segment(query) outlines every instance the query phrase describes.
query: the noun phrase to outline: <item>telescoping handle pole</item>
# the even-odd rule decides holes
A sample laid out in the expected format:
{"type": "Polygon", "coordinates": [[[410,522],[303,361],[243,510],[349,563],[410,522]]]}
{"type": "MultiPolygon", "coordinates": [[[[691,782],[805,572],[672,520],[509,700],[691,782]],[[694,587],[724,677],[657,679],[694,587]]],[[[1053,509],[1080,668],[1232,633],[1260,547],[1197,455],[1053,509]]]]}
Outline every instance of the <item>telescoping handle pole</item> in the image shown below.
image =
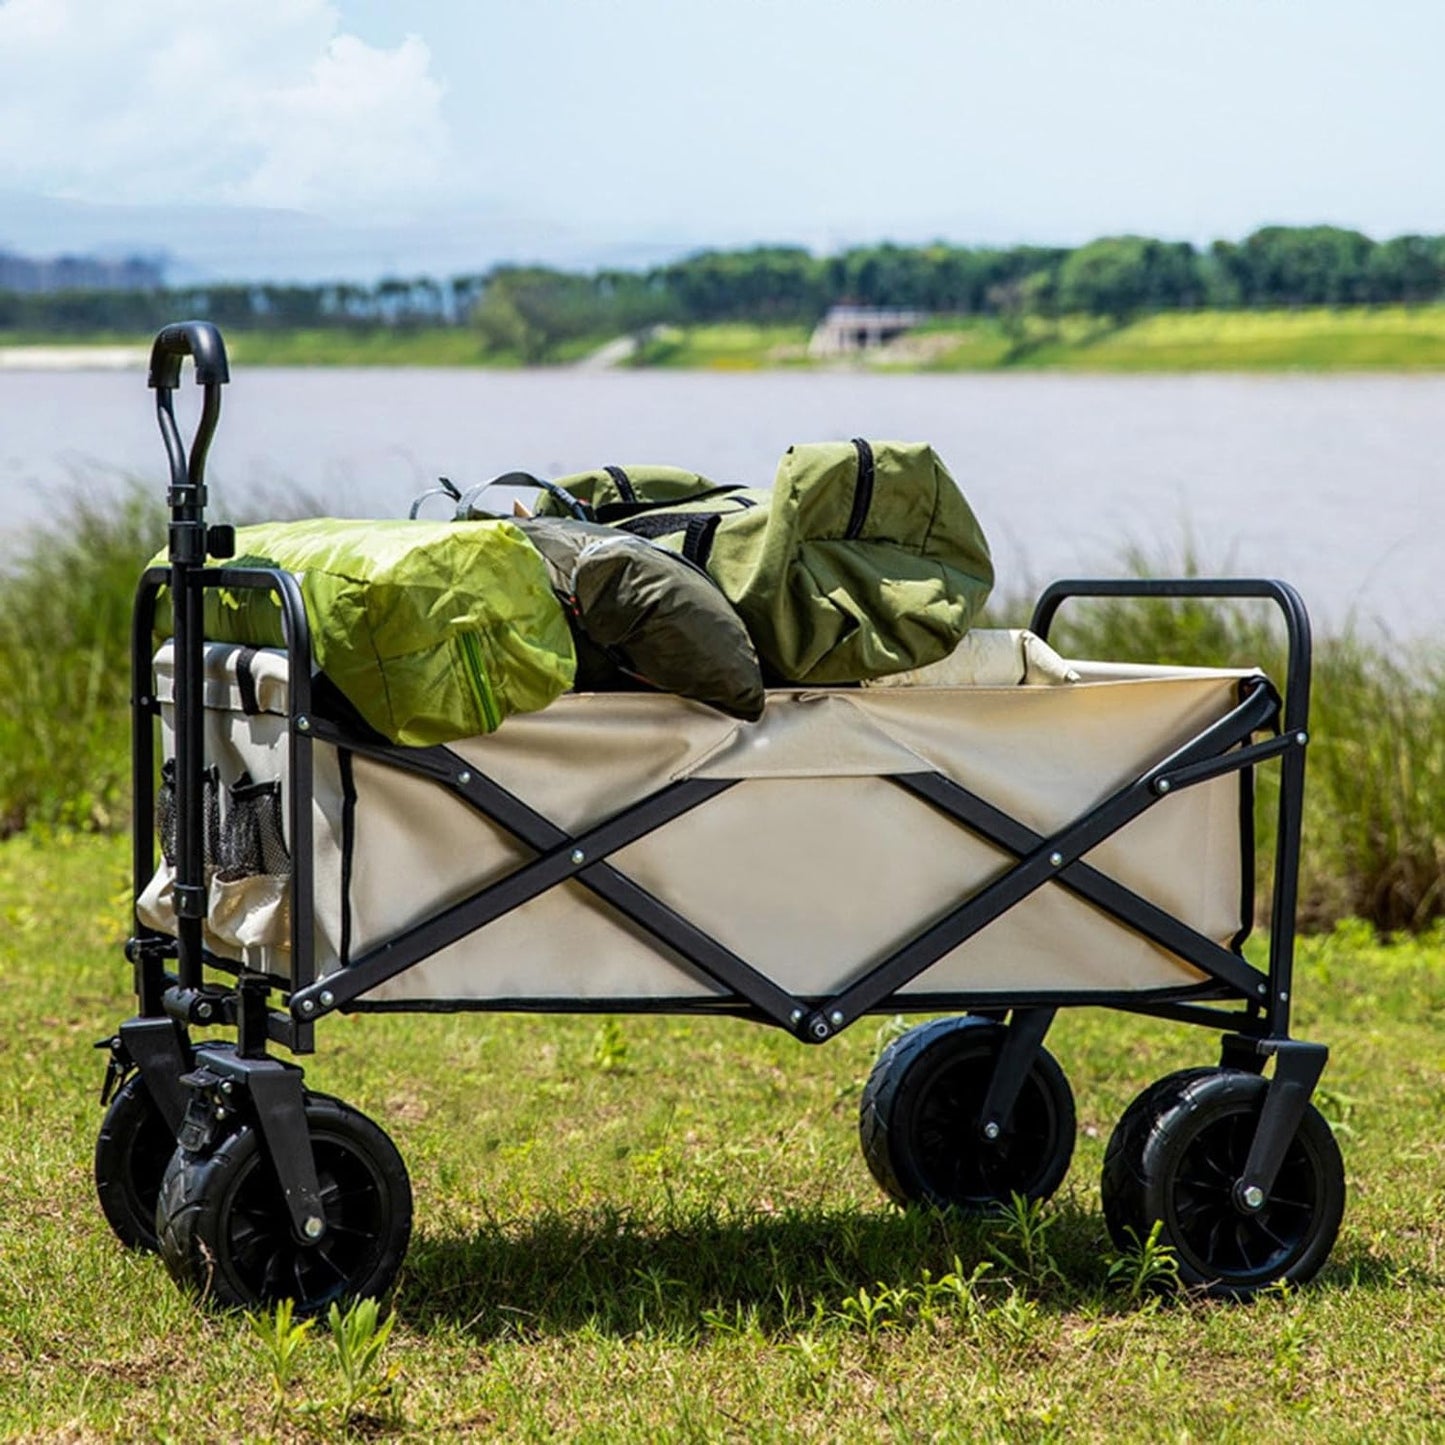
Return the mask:
{"type": "Polygon", "coordinates": [[[225,347],[219,329],[207,322],[191,321],[168,325],[154,338],[147,385],[156,391],[157,418],[169,461],[169,560],[175,660],[174,696],[177,821],[175,903],[177,917],[178,975],[182,988],[199,988],[203,978],[202,927],[207,911],[204,848],[204,586],[201,575],[209,551],[224,556],[234,551],[231,530],[218,528],[210,536],[205,521],[205,462],[220,414],[221,387],[230,380],[225,347]],[[175,419],[173,403],[185,357],[193,360],[196,382],[204,388],[202,413],[188,452],[175,419]]]}

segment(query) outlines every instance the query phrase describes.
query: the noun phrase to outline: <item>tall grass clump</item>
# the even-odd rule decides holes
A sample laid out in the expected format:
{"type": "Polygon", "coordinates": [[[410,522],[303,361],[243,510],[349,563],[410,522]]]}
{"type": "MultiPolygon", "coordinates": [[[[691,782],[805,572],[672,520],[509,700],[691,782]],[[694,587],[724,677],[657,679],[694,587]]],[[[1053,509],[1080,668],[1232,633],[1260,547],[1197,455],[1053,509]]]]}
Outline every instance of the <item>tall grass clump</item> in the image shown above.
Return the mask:
{"type": "Polygon", "coordinates": [[[1318,656],[1312,717],[1311,782],[1324,807],[1313,811],[1307,827],[1316,824],[1312,855],[1337,895],[1323,899],[1327,915],[1355,914],[1385,932],[1420,931],[1445,915],[1445,651],[1420,647],[1394,649],[1349,635],[1327,639],[1318,656]]]}
{"type": "Polygon", "coordinates": [[[124,817],[128,798],[129,623],[135,587],[144,564],[165,542],[165,513],[160,503],[137,489],[119,498],[96,499],[77,493],[63,499],[63,519],[22,533],[0,556],[0,838],[35,824],[105,830],[124,817]]]}

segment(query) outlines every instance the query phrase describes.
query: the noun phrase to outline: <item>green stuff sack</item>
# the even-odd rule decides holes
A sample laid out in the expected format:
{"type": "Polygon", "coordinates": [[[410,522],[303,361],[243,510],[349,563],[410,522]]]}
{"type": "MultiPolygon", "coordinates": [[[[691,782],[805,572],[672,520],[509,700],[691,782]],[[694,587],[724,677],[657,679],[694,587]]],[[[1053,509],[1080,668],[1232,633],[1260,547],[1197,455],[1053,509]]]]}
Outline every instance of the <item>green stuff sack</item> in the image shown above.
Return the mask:
{"type": "MultiPolygon", "coordinates": [[[[510,714],[541,709],[572,685],[576,662],[570,630],[541,555],[510,521],[448,522],[313,519],[240,528],[233,566],[279,567],[298,576],[309,622],[316,664],[373,728],[395,743],[418,746],[438,744],[493,731],[510,714]]],[[[262,646],[281,646],[280,608],[265,591],[208,590],[205,617],[207,638],[262,646]]]]}
{"type": "Polygon", "coordinates": [[[700,570],[677,555],[617,529],[564,518],[538,516],[516,523],[547,561],[554,587],[565,601],[577,652],[576,688],[580,691],[614,691],[644,686],[689,698],[744,720],[757,720],[765,708],[765,690],[758,659],[743,623],[713,582],[700,570]]]}
{"type": "MultiPolygon", "coordinates": [[[[704,478],[670,468],[612,468],[562,479],[557,485],[589,505],[596,519],[646,537],[702,565],[741,615],[770,677],[786,683],[831,684],[861,681],[927,665],[949,655],[965,635],[992,588],[993,570],[987,543],[972,510],[932,448],[922,443],[856,441],[797,445],[782,458],[772,490],[716,487],[704,478]],[[616,479],[619,471],[627,480],[631,501],[616,479]],[[679,496],[690,476],[693,492],[679,496]]],[[[562,510],[555,494],[547,495],[543,508],[562,510]]]]}

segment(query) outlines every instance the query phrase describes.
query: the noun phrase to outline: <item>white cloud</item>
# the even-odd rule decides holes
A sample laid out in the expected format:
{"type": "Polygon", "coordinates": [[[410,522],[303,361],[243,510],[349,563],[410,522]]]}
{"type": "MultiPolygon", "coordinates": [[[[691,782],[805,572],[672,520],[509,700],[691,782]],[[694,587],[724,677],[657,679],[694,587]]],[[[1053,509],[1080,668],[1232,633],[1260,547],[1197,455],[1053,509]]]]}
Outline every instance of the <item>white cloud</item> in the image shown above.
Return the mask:
{"type": "Polygon", "coordinates": [[[370,217],[435,197],[449,169],[448,134],[430,52],[422,40],[410,35],[393,49],[375,47],[342,30],[338,10],[326,0],[253,0],[216,4],[184,0],[148,0],[140,6],[105,0],[0,0],[0,188],[101,201],[136,203],[240,203],[370,217]]]}

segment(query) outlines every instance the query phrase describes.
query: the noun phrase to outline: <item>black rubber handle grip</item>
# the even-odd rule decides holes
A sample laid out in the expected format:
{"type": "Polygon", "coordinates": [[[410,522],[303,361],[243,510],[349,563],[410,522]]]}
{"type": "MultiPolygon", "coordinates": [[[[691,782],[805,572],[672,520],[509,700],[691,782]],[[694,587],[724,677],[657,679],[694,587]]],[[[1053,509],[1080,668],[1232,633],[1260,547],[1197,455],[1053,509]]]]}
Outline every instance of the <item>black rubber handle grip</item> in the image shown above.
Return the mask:
{"type": "Polygon", "coordinates": [[[225,345],[219,329],[210,322],[193,320],[169,324],[159,332],[153,344],[149,366],[148,387],[160,390],[174,390],[179,384],[183,359],[188,356],[193,357],[196,383],[208,386],[226,384],[230,379],[225,345]]]}

